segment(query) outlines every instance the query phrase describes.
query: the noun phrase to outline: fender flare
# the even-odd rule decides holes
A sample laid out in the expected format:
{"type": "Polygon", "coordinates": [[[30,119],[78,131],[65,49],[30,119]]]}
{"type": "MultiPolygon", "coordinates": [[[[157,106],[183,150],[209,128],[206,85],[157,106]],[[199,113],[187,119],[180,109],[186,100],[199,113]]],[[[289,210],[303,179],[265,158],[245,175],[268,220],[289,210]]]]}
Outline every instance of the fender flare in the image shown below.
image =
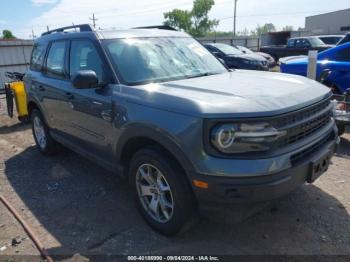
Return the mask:
{"type": "Polygon", "coordinates": [[[36,105],[34,106],[36,106],[39,110],[43,116],[44,118],[45,123],[49,126],[48,119],[47,121],[47,116],[45,110],[44,111],[40,103],[36,98],[32,97],[31,97],[27,100],[28,114],[29,120],[31,116],[31,111],[29,110],[29,106],[31,103],[36,105]]]}
{"type": "Polygon", "coordinates": [[[118,161],[122,161],[122,155],[126,145],[131,140],[137,138],[142,138],[149,139],[155,142],[167,150],[177,161],[185,171],[187,175],[191,175],[195,172],[195,168],[192,162],[186,155],[181,148],[175,141],[177,140],[167,132],[157,127],[144,125],[145,124],[132,124],[127,126],[119,137],[116,147],[116,154],[118,161]]]}

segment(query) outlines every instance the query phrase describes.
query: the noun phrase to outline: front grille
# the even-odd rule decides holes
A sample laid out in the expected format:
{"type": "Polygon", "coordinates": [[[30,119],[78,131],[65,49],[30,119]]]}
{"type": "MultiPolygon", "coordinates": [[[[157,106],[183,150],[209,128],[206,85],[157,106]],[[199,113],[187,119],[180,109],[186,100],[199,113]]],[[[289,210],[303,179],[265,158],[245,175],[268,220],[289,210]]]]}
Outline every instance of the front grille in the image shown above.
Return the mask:
{"type": "Polygon", "coordinates": [[[335,136],[335,133],[332,131],[331,133],[316,143],[302,151],[295,154],[291,156],[291,162],[292,166],[294,166],[300,162],[308,156],[316,152],[323,146],[328,142],[334,140],[335,136]]]}
{"type": "Polygon", "coordinates": [[[311,135],[326,126],[331,121],[332,113],[332,109],[330,103],[330,99],[325,100],[325,101],[290,114],[284,117],[277,119],[274,125],[280,130],[286,130],[287,134],[279,139],[277,142],[277,147],[279,148],[290,145],[299,141],[311,135]]]}

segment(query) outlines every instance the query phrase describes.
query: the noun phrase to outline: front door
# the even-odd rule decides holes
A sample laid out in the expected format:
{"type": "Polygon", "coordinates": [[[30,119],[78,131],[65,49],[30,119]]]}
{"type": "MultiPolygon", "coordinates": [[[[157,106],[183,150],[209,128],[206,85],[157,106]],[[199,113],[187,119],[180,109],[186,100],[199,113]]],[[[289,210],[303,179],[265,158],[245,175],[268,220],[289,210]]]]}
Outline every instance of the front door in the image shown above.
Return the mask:
{"type": "Polygon", "coordinates": [[[111,140],[112,128],[112,99],[113,85],[110,84],[111,80],[109,70],[102,58],[101,54],[91,40],[87,39],[81,39],[77,40],[72,40],[70,45],[69,74],[71,79],[77,71],[88,70],[93,70],[97,75],[99,82],[96,88],[82,89],[75,89],[70,82],[72,90],[72,97],[71,101],[72,107],[72,120],[69,124],[70,133],[79,141],[79,145],[84,149],[106,160],[111,160],[112,154],[111,140]]]}

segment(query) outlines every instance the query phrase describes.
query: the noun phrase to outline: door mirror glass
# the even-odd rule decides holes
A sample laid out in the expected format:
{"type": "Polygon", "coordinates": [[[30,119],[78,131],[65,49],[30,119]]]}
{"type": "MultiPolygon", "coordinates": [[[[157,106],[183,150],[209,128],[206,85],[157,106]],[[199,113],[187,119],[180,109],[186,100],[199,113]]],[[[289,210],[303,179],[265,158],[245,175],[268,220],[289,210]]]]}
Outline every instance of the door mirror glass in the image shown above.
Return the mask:
{"type": "Polygon", "coordinates": [[[80,70],[82,71],[77,71],[72,77],[72,83],[75,88],[82,89],[94,88],[98,86],[98,80],[97,76],[95,72],[91,70],[80,70]]]}

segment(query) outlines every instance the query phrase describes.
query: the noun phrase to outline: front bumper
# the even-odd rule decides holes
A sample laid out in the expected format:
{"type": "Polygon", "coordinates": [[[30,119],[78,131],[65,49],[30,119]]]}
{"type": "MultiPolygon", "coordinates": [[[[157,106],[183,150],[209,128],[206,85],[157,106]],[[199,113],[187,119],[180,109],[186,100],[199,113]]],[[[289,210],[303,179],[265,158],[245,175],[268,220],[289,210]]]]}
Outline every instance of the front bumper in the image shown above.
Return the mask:
{"type": "MultiPolygon", "coordinates": [[[[335,151],[339,143],[339,138],[335,133],[326,143],[319,144],[322,142],[314,144],[319,146],[312,151],[302,157],[303,158],[289,168],[273,174],[242,177],[206,175],[200,174],[193,174],[191,178],[208,183],[208,189],[200,188],[193,186],[193,190],[199,203],[200,208],[212,210],[224,206],[233,206],[260,203],[282,197],[293,191],[308,181],[312,172],[313,165],[316,161],[325,159],[325,157],[329,160],[335,151]]],[[[323,171],[322,169],[320,174],[327,170],[328,164],[323,171]]]]}

